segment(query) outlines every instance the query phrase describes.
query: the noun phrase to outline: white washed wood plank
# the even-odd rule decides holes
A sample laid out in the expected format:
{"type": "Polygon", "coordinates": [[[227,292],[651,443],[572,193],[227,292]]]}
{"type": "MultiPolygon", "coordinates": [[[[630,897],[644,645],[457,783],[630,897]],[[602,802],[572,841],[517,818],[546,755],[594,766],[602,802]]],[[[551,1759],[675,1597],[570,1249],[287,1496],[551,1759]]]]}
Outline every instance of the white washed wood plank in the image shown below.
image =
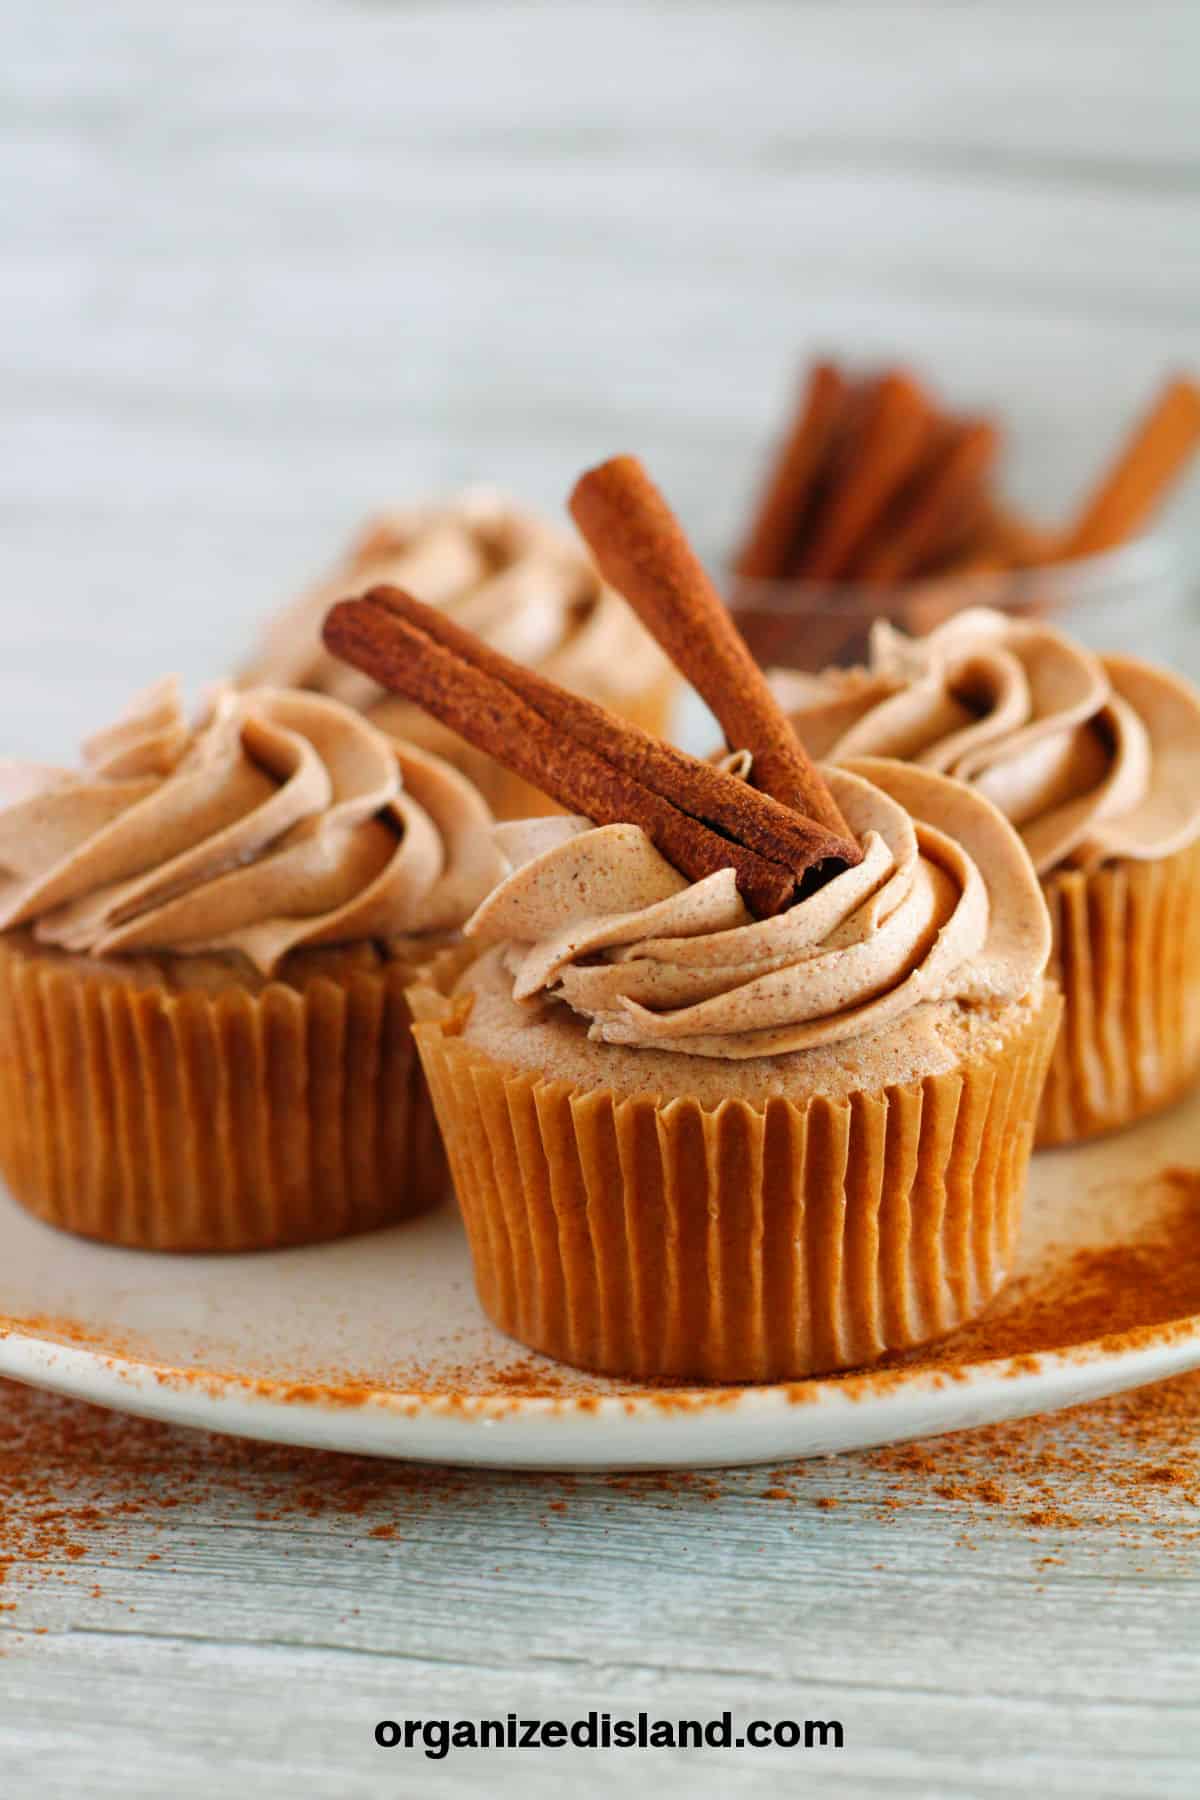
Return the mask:
{"type": "MultiPolygon", "coordinates": [[[[744,138],[768,125],[788,127],[798,141],[851,138],[987,146],[1016,163],[1036,153],[1083,155],[1118,173],[1169,159],[1194,168],[1193,91],[1185,54],[1196,46],[1196,16],[1185,0],[1153,0],[1134,9],[1114,1],[1010,4],[1001,9],[912,0],[782,5],[768,0],[613,8],[598,0],[587,3],[404,5],[389,8],[261,2],[251,30],[235,0],[213,0],[164,28],[156,7],[102,0],[62,31],[63,11],[51,6],[29,21],[21,63],[0,73],[0,89],[25,102],[17,118],[80,117],[100,131],[127,90],[150,98],[168,80],[221,135],[238,126],[302,141],[369,114],[374,131],[398,137],[417,129],[469,140],[519,121],[573,132],[705,127],[711,141],[744,138]],[[405,104],[374,113],[372,103],[402,95],[405,104]],[[847,102],[861,96],[872,135],[847,102]]],[[[168,139],[175,128],[171,110],[148,108],[142,133],[168,139]]]]}

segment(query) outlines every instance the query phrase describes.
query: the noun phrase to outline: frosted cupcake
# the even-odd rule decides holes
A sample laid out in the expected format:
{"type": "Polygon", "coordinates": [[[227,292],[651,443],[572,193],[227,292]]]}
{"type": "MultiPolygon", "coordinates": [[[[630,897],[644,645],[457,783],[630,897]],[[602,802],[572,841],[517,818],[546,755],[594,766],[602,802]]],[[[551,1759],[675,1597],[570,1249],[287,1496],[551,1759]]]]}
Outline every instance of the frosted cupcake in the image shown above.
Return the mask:
{"type": "Polygon", "coordinates": [[[890,763],[863,763],[829,776],[835,796],[864,847],[864,861],[776,918],[752,921],[728,872],[688,883],[635,828],[567,820],[506,828],[514,869],[468,927],[475,944],[493,946],[441,1005],[429,991],[414,1002],[427,1021],[416,1027],[455,1174],[484,1309],[511,1336],[567,1362],[615,1373],[735,1380],[781,1379],[862,1364],[954,1329],[993,1296],[1011,1262],[1040,1088],[1058,1020],[1058,999],[1041,978],[1050,938],[1034,875],[1015,835],[992,806],[938,777],[890,763]]]}
{"type": "Polygon", "coordinates": [[[396,743],[334,700],[280,690],[221,691],[197,726],[185,719],[175,683],[167,681],[139,698],[119,723],[86,744],[80,773],[15,764],[0,766],[0,1170],[15,1197],[45,1221],[113,1243],[157,1249],[234,1250],[316,1241],[405,1218],[440,1196],[442,1166],[434,1120],[412,1042],[405,986],[440,951],[454,958],[457,928],[498,874],[487,807],[460,774],[425,751],[396,743]]]}
{"type": "Polygon", "coordinates": [[[861,1364],[951,1330],[988,1301],[1009,1265],[1043,1077],[1060,1016],[1057,992],[1043,979],[1051,933],[1036,875],[1016,833],[991,802],[940,775],[871,759],[822,777],[806,759],[641,466],[622,458],[583,478],[574,503],[592,547],[702,690],[740,751],[723,769],[695,762],[507,663],[411,599],[385,590],[334,610],[326,629],[330,647],[523,767],[538,758],[552,794],[580,815],[501,827],[510,871],[465,928],[484,953],[459,979],[425,980],[413,989],[414,1028],[448,1150],[484,1309],[511,1336],[561,1360],[615,1374],[725,1380],[782,1379],[861,1364]]]}
{"type": "Polygon", "coordinates": [[[676,687],[669,664],[617,595],[601,580],[579,541],[489,489],[473,489],[446,503],[393,510],[372,522],[329,576],[272,621],[243,679],[327,693],[362,711],[376,724],[404,740],[432,750],[467,773],[500,818],[547,812],[551,804],[534,784],[523,781],[457,734],[329,655],[321,645],[321,624],[331,603],[380,583],[410,590],[513,659],[534,668],[656,734],[666,730],[676,687]]]}
{"type": "Polygon", "coordinates": [[[1062,1144],[1126,1125],[1176,1099],[1200,1074],[1200,1016],[1190,999],[1200,976],[1200,695],[1183,679],[1127,656],[1096,656],[1045,624],[973,609],[916,641],[882,625],[875,628],[869,668],[778,679],[778,691],[812,752],[836,761],[863,755],[900,756],[966,781],[997,804],[1016,825],[1041,876],[1054,927],[1053,972],[1065,991],[1064,1025],[1047,1084],[1037,1137],[1040,1144],[1062,1144]]]}

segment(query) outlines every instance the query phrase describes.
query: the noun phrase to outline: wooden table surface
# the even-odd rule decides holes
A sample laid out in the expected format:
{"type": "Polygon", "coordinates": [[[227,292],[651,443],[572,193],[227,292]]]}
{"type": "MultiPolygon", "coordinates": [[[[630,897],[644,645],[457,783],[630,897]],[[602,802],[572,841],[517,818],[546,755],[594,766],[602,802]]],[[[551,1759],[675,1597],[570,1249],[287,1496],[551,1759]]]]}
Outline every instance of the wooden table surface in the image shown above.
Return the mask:
{"type": "MultiPolygon", "coordinates": [[[[1013,484],[1033,504],[1062,506],[1167,364],[1200,361],[1200,15],[1193,3],[815,4],[287,3],[166,8],[141,0],[16,6],[0,64],[0,367],[7,417],[0,471],[3,752],[63,758],[138,685],[173,665],[198,684],[229,667],[262,611],[320,564],[371,504],[484,477],[556,506],[586,460],[626,447],[645,456],[710,554],[729,544],[796,363],[816,347],[911,358],[962,404],[1001,405],[1014,426],[1013,484]]],[[[585,1792],[1184,1796],[1200,1790],[1197,1583],[1184,1497],[1167,1494],[1116,1532],[1092,1481],[1062,1531],[914,1472],[851,1457],[775,1478],[753,1470],[671,1490],[523,1477],[369,1475],[366,1508],[346,1507],[338,1476],[177,1435],[144,1449],[143,1490],[166,1500],[80,1531],[79,1557],[15,1562],[0,1614],[0,1794],[11,1796],[379,1795],[402,1792],[585,1792]],[[661,1713],[841,1718],[843,1752],[551,1753],[427,1762],[375,1748],[374,1721],[411,1714],[563,1716],[641,1706],[661,1713]],[[277,1497],[305,1481],[331,1489],[310,1513],[277,1497]]],[[[121,1491],[121,1431],[95,1456],[60,1402],[19,1403],[0,1393],[0,1478],[21,1432],[44,1444],[59,1504],[112,1509],[121,1491]]],[[[1043,1441],[1064,1454],[1077,1425],[1054,1422],[1043,1441]]],[[[1195,496],[1176,512],[1185,539],[1200,517],[1195,496]]]]}

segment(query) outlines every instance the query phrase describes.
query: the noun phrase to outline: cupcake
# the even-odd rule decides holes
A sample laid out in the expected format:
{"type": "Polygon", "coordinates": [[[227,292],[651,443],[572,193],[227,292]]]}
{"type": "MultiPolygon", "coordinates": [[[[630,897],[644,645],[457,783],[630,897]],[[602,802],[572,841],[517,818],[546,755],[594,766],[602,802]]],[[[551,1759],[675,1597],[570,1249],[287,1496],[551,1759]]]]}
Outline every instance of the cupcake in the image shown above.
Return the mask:
{"type": "Polygon", "coordinates": [[[240,1250],[320,1241],[405,1218],[440,1197],[444,1176],[436,1128],[414,1050],[405,989],[431,959],[462,959],[456,930],[498,875],[487,806],[459,773],[426,751],[393,741],[336,700],[284,690],[219,691],[195,727],[184,716],[176,683],[168,680],[140,696],[117,724],[85,744],[81,773],[11,763],[0,768],[0,1172],[17,1199],[45,1221],[112,1244],[174,1250],[240,1250]]]}
{"type": "Polygon", "coordinates": [[[1010,1263],[1042,1084],[1061,1005],[1045,973],[1051,930],[1035,872],[1016,832],[990,800],[938,774],[875,758],[821,774],[808,762],[641,465],[621,458],[583,478],[574,510],[600,560],[701,690],[740,752],[720,768],[693,761],[508,663],[411,599],[386,591],[337,607],[325,628],[331,648],[522,766],[535,757],[569,816],[506,824],[498,832],[510,869],[464,929],[481,954],[464,972],[440,971],[414,985],[415,1033],[450,1159],[484,1309],[503,1330],[530,1347],[575,1365],[624,1376],[776,1381],[863,1364],[952,1330],[990,1300],[1010,1263]]]}
{"type": "Polygon", "coordinates": [[[330,575],[272,621],[243,679],[327,693],[362,711],[380,728],[442,756],[468,775],[500,819],[547,812],[552,805],[536,785],[522,780],[462,737],[331,657],[321,646],[320,625],[335,600],[385,582],[413,591],[503,652],[655,733],[666,730],[676,689],[669,664],[617,595],[602,581],[578,541],[488,489],[472,489],[448,503],[390,511],[370,524],[330,575]]]}
{"type": "Polygon", "coordinates": [[[1200,1073],[1200,1017],[1190,998],[1200,978],[1200,694],[1181,678],[1128,656],[1098,656],[1041,622],[974,608],[915,641],[882,624],[873,633],[869,667],[814,677],[781,676],[776,688],[813,753],[838,761],[863,755],[899,756],[967,782],[998,805],[1018,828],[1042,881],[1053,924],[1052,971],[1064,991],[1064,1023],[1046,1085],[1038,1131],[1039,1145],[1060,1145],[1123,1127],[1177,1099],[1200,1073]]]}

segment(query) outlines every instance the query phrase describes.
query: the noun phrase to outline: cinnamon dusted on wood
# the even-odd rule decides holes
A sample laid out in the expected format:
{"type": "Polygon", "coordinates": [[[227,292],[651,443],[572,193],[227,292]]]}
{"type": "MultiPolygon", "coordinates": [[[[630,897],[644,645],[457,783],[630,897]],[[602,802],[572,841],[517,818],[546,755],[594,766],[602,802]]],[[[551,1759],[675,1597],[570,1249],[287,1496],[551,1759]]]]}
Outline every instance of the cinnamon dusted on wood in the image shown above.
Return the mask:
{"type": "Polygon", "coordinates": [[[856,864],[862,857],[828,787],[797,738],[724,605],[691,548],[673,512],[637,458],[620,455],[583,474],[570,497],[570,509],[604,577],[624,595],[653,636],[714,712],[731,748],[748,750],[752,757],[751,778],[757,788],[829,832],[838,845],[831,853],[845,864],[856,864]]]}
{"type": "Polygon", "coordinates": [[[742,898],[758,917],[771,916],[790,904],[810,872],[832,873],[840,862],[841,841],[815,823],[775,814],[732,775],[645,740],[645,734],[524,670],[399,589],[383,588],[334,607],[325,622],[325,644],[334,653],[415,704],[563,804],[599,824],[637,824],[679,872],[694,881],[732,866],[742,898]],[[706,821],[721,818],[721,830],[706,821]]]}

